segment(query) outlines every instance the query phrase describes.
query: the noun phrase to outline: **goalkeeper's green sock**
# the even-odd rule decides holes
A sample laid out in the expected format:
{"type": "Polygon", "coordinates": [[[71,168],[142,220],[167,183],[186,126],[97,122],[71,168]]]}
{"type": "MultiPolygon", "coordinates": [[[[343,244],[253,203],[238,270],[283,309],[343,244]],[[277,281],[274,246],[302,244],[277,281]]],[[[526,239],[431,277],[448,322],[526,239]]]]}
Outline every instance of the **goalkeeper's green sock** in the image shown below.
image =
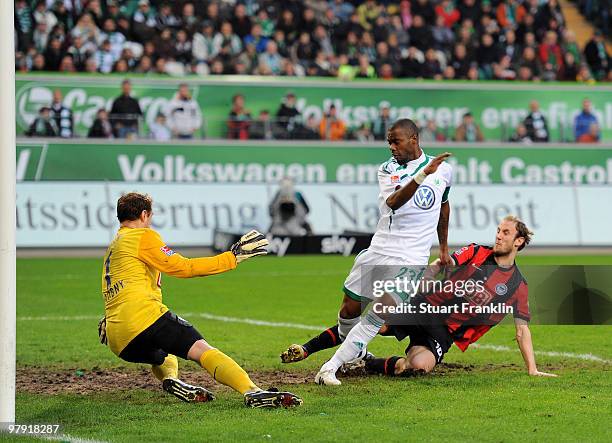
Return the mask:
{"type": "Polygon", "coordinates": [[[153,373],[158,380],[162,381],[167,378],[171,378],[178,379],[178,361],[176,356],[172,355],[168,355],[164,361],[161,365],[152,365],[151,369],[153,373]]]}
{"type": "Polygon", "coordinates": [[[232,359],[217,349],[210,349],[202,354],[200,358],[200,365],[217,381],[243,394],[250,391],[260,390],[251,380],[246,372],[232,359]]]}

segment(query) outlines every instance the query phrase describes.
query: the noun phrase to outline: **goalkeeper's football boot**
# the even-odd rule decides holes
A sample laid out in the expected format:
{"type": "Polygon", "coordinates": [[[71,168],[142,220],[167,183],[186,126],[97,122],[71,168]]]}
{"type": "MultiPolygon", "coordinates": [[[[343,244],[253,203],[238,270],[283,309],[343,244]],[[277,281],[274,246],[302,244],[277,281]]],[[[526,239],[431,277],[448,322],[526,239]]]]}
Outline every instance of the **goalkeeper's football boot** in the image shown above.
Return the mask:
{"type": "Polygon", "coordinates": [[[291,344],[287,350],[283,351],[280,355],[281,361],[284,363],[292,363],[297,362],[303,360],[309,355],[302,345],[296,344],[291,344]]]}
{"type": "Polygon", "coordinates": [[[165,378],[162,383],[163,390],[186,402],[207,402],[215,399],[213,393],[202,387],[189,385],[178,379],[172,378],[165,378]]]}
{"type": "Polygon", "coordinates": [[[320,370],[315,377],[315,383],[321,385],[332,386],[336,386],[341,385],[341,382],[337,379],[334,371],[328,370],[320,370]]]}
{"type": "Polygon", "coordinates": [[[289,392],[282,392],[275,388],[270,388],[267,390],[248,392],[244,395],[245,406],[252,408],[277,408],[282,407],[286,408],[299,406],[303,403],[302,399],[295,395],[289,392]]]}

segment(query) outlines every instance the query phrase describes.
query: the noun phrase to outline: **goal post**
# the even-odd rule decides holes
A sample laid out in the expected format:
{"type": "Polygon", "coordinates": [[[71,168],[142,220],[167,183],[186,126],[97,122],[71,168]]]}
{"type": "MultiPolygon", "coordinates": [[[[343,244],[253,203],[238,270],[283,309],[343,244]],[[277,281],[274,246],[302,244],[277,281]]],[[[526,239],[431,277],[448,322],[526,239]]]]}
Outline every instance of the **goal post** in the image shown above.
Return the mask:
{"type": "Polygon", "coordinates": [[[16,214],[15,210],[16,194],[16,177],[15,173],[16,157],[15,134],[16,123],[15,116],[15,89],[14,4],[13,0],[0,0],[0,423],[15,422],[15,381],[16,359],[16,248],[15,244],[16,230],[16,214]]]}

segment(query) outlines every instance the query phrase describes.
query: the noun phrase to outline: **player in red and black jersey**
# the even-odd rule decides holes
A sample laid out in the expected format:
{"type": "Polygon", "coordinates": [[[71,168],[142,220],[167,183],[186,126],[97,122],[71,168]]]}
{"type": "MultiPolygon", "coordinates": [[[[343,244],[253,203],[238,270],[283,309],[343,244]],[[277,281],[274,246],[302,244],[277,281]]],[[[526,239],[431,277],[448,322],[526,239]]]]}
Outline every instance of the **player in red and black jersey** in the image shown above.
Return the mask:
{"type": "MultiPolygon", "coordinates": [[[[457,251],[450,256],[458,267],[447,280],[482,282],[477,288],[463,293],[459,298],[455,292],[441,291],[419,296],[411,304],[427,303],[444,314],[411,314],[409,324],[389,326],[384,335],[394,335],[400,340],[410,336],[410,344],[406,351],[406,357],[392,357],[385,359],[375,359],[365,362],[368,372],[395,375],[414,370],[430,372],[454,343],[463,351],[504,318],[510,307],[513,314],[516,328],[516,339],[530,376],[556,376],[538,370],[535,361],[530,330],[528,324],[530,319],[527,284],[515,263],[515,257],[530,241],[532,233],[523,222],[513,216],[508,216],[498,225],[494,247],[471,244],[457,251]],[[494,306],[498,309],[482,309],[494,306]],[[448,308],[457,305],[456,309],[448,308]]],[[[435,262],[431,266],[438,267],[439,263],[435,262]]]]}

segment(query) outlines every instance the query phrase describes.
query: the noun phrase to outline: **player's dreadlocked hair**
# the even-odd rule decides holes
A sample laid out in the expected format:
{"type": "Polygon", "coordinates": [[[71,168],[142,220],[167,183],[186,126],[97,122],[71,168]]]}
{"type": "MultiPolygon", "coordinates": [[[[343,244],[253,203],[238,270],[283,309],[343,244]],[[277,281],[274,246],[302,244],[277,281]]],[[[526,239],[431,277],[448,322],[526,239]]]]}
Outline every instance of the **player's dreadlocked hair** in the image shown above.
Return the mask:
{"type": "Polygon", "coordinates": [[[534,233],[528,228],[524,222],[517,217],[513,215],[508,215],[502,220],[514,222],[516,227],[517,233],[515,238],[520,238],[520,237],[524,238],[524,242],[518,249],[520,252],[527,245],[529,244],[534,233]]]}
{"type": "Polygon", "coordinates": [[[418,126],[410,119],[404,118],[405,119],[400,119],[393,123],[389,130],[400,129],[406,132],[409,137],[418,136],[419,132],[418,126]]]}
{"type": "Polygon", "coordinates": [[[119,222],[137,220],[143,211],[152,212],[152,199],[149,195],[135,192],[131,192],[123,195],[118,199],[117,206],[117,217],[119,222]]]}

